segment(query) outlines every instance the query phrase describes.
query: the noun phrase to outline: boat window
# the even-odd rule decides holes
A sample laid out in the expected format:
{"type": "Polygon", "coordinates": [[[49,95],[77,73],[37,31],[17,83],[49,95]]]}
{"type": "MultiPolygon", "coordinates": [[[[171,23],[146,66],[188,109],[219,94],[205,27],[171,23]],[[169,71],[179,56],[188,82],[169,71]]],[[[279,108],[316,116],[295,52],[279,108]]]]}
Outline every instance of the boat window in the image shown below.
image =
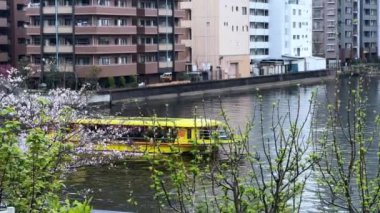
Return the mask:
{"type": "Polygon", "coordinates": [[[191,129],[187,129],[187,139],[191,139],[192,135],[191,137],[192,131],[191,129]]]}
{"type": "Polygon", "coordinates": [[[174,128],[160,127],[147,127],[141,126],[139,127],[121,127],[118,131],[122,134],[117,134],[121,136],[122,137],[118,137],[118,139],[123,140],[127,139],[138,140],[145,140],[154,138],[162,142],[174,142],[177,137],[178,131],[178,130],[174,128]]]}
{"type": "Polygon", "coordinates": [[[147,129],[143,127],[122,127],[121,132],[122,132],[121,135],[122,135],[121,139],[131,138],[134,139],[143,139],[145,134],[147,133],[147,129]]]}
{"type": "Polygon", "coordinates": [[[104,138],[102,137],[112,138],[118,140],[135,140],[144,141],[148,140],[153,139],[163,142],[173,142],[177,139],[178,135],[178,129],[169,127],[158,127],[136,126],[124,126],[102,125],[85,125],[85,130],[95,136],[104,138]]]}
{"type": "Polygon", "coordinates": [[[229,135],[227,131],[223,128],[218,128],[217,131],[216,130],[219,139],[228,139],[229,137],[229,135]]]}
{"type": "Polygon", "coordinates": [[[201,128],[199,131],[200,139],[210,139],[211,135],[211,130],[207,128],[201,128]]]}

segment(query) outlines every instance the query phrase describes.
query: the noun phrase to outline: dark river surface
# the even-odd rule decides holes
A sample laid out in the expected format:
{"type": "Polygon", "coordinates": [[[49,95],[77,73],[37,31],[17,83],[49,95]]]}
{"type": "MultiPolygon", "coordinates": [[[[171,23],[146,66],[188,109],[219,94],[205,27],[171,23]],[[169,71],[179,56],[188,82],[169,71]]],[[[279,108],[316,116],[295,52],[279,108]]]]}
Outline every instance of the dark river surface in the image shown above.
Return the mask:
{"type": "MultiPolygon", "coordinates": [[[[313,125],[308,121],[303,131],[306,136],[311,129],[316,132],[325,125],[327,114],[326,106],[330,102],[335,102],[335,90],[336,86],[342,91],[348,91],[347,81],[343,80],[337,84],[333,82],[311,86],[291,87],[261,91],[253,90],[242,92],[238,94],[217,94],[206,96],[182,97],[170,99],[154,100],[142,102],[131,102],[118,104],[109,109],[102,110],[103,115],[149,116],[155,114],[159,116],[182,117],[192,117],[195,109],[198,115],[220,119],[221,106],[226,111],[231,125],[236,128],[244,129],[246,122],[260,114],[258,93],[262,96],[262,108],[264,136],[270,136],[272,109],[273,103],[278,102],[280,116],[290,112],[292,119],[296,116],[299,102],[299,117],[304,119],[308,112],[310,99],[315,91],[315,99],[318,103],[314,110],[315,119],[313,125]]],[[[123,165],[111,167],[92,167],[82,168],[71,174],[66,184],[68,191],[74,194],[89,191],[89,195],[93,197],[92,204],[97,209],[137,212],[158,212],[156,203],[153,199],[153,191],[150,187],[151,181],[147,163],[141,162],[128,162],[123,165]],[[131,195],[138,202],[138,206],[131,206],[127,201],[131,195]]],[[[306,212],[318,212],[318,203],[315,191],[315,183],[311,177],[307,184],[302,209],[306,212]]],[[[375,112],[380,104],[379,81],[372,79],[369,83],[368,98],[369,118],[375,112]]],[[[261,136],[259,125],[250,132],[250,143],[254,146],[261,136]]],[[[347,98],[347,93],[341,92],[340,98],[344,103],[347,98]]],[[[262,151],[257,147],[258,152],[262,151]]]]}

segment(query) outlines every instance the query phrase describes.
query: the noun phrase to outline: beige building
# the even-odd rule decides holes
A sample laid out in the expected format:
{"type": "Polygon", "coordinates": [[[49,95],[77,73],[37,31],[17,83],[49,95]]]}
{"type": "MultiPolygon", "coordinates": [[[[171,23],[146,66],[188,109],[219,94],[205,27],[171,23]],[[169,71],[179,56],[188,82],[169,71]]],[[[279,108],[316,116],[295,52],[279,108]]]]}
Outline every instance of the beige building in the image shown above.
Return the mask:
{"type": "Polygon", "coordinates": [[[181,8],[187,11],[188,20],[181,24],[191,26],[191,30],[187,40],[183,41],[188,48],[189,54],[191,58],[192,71],[208,71],[210,79],[224,79],[244,77],[250,77],[249,35],[249,14],[248,10],[249,4],[249,0],[238,0],[234,1],[230,0],[193,0],[181,2],[181,8]]]}

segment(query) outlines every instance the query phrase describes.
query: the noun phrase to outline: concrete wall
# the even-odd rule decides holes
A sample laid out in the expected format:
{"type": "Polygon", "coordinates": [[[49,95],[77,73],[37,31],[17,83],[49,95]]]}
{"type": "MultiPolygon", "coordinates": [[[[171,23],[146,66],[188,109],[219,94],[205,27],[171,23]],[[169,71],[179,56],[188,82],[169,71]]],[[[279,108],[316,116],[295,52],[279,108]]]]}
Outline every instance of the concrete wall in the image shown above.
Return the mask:
{"type": "Polygon", "coordinates": [[[328,70],[322,70],[320,71],[292,73],[280,75],[272,75],[255,77],[235,79],[214,81],[209,81],[178,85],[172,85],[168,86],[143,88],[129,89],[124,89],[108,91],[102,91],[98,93],[101,95],[110,94],[112,101],[119,101],[137,98],[145,98],[149,96],[162,96],[167,95],[169,96],[178,95],[189,93],[203,92],[217,90],[226,89],[233,90],[236,88],[247,86],[255,87],[255,85],[261,85],[267,83],[274,83],[290,81],[295,80],[301,82],[310,78],[320,78],[328,76],[332,74],[332,72],[328,70]]]}
{"type": "MultiPolygon", "coordinates": [[[[247,55],[233,56],[223,56],[221,60],[220,59],[222,69],[222,73],[223,79],[239,78],[250,77],[250,59],[248,53],[247,55]],[[236,66],[233,64],[237,64],[238,68],[237,72],[235,72],[233,66],[236,66]]],[[[214,73],[216,73],[220,70],[214,68],[214,73]]],[[[220,78],[215,78],[218,79],[220,78]]]]}
{"type": "Polygon", "coordinates": [[[286,51],[282,55],[287,55],[303,57],[308,57],[312,56],[312,7],[311,0],[300,0],[298,4],[287,4],[286,9],[286,16],[289,17],[289,21],[287,24],[289,30],[289,34],[285,37],[289,40],[286,48],[285,46],[286,51]],[[301,50],[298,55],[297,49],[301,50]]]}
{"type": "Polygon", "coordinates": [[[290,40],[285,36],[285,30],[289,31],[289,24],[285,24],[285,20],[287,20],[290,18],[286,18],[285,7],[285,1],[270,1],[269,20],[269,54],[269,58],[281,58],[285,50],[285,45],[284,47],[285,41],[286,41],[290,40]]]}
{"type": "Polygon", "coordinates": [[[326,59],[324,58],[310,57],[305,59],[306,61],[306,70],[308,71],[321,70],[326,69],[326,59]]]}
{"type": "Polygon", "coordinates": [[[219,22],[219,34],[220,38],[219,43],[220,50],[219,54],[224,56],[233,55],[249,55],[249,0],[219,0],[219,9],[220,13],[219,22]],[[246,13],[247,14],[243,15],[243,7],[247,8],[246,9],[246,13]]]}
{"type": "Polygon", "coordinates": [[[219,58],[219,28],[220,24],[219,17],[219,0],[192,0],[192,19],[191,23],[192,33],[192,59],[194,64],[201,68],[202,64],[206,64],[209,63],[215,66],[218,62],[219,58]]]}
{"type": "Polygon", "coordinates": [[[191,23],[192,31],[192,64],[197,66],[197,70],[204,70],[207,64],[213,67],[212,79],[224,79],[238,77],[245,77],[249,76],[249,32],[248,28],[249,24],[249,0],[206,0],[192,0],[192,19],[191,23]],[[236,72],[233,68],[237,62],[238,72],[236,72]],[[245,7],[247,14],[243,16],[243,7],[245,7]]]}

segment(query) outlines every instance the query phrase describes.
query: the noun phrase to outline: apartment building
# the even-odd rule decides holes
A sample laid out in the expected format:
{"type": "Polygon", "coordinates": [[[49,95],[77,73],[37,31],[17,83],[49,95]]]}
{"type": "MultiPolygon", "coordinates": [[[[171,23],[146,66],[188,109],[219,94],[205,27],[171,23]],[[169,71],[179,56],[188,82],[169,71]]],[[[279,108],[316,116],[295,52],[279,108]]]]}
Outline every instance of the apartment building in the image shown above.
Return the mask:
{"type": "Polygon", "coordinates": [[[270,0],[250,0],[249,18],[250,24],[250,51],[251,59],[264,59],[269,57],[270,42],[269,38],[270,38],[270,28],[269,30],[270,22],[270,15],[269,17],[270,9],[270,0]]]}
{"type": "Polygon", "coordinates": [[[24,56],[26,51],[26,38],[25,40],[26,34],[24,26],[26,18],[24,8],[26,0],[0,0],[0,64],[6,64],[10,65],[17,66],[18,59],[24,56]]]}
{"type": "Polygon", "coordinates": [[[177,0],[62,0],[58,0],[58,5],[55,5],[55,0],[31,0],[27,7],[26,12],[29,22],[27,33],[29,40],[27,47],[27,52],[35,69],[43,73],[56,69],[62,72],[73,72],[80,78],[86,78],[93,75],[94,65],[102,70],[95,75],[99,78],[136,76],[142,81],[149,83],[158,82],[160,74],[167,72],[172,72],[175,79],[177,73],[184,72],[186,60],[184,55],[185,45],[181,44],[181,39],[187,30],[179,26],[180,20],[185,17],[185,11],[179,9],[177,0]]]}
{"type": "Polygon", "coordinates": [[[0,0],[0,64],[8,64],[9,62],[9,48],[10,50],[9,41],[9,35],[8,33],[9,27],[8,19],[9,15],[9,8],[8,4],[6,0],[0,0]]]}
{"type": "Polygon", "coordinates": [[[313,0],[313,29],[312,27],[313,34],[313,55],[316,56],[326,58],[328,67],[332,67],[336,66],[336,62],[339,56],[338,35],[338,4],[337,0],[313,0]]]}
{"type": "Polygon", "coordinates": [[[188,56],[190,56],[191,62],[190,66],[192,71],[196,71],[207,72],[210,80],[246,77],[250,76],[249,41],[249,17],[248,12],[249,0],[193,0],[182,2],[180,7],[187,11],[187,19],[181,24],[191,29],[188,33],[184,42],[187,47],[188,56]]]}
{"type": "Polygon", "coordinates": [[[280,1],[258,0],[250,0],[250,51],[251,59],[255,60],[266,59],[279,59],[284,56],[295,57],[307,57],[312,56],[312,34],[311,30],[312,26],[312,13],[311,0],[292,0],[280,1]]]}
{"type": "Polygon", "coordinates": [[[26,29],[25,27],[28,21],[26,16],[25,11],[28,1],[29,0],[9,0],[9,10],[10,18],[9,22],[10,24],[10,32],[9,30],[10,38],[10,58],[11,64],[16,67],[19,60],[26,56],[26,29]]]}
{"type": "Polygon", "coordinates": [[[378,4],[377,0],[347,0],[341,1],[338,7],[338,23],[340,55],[340,60],[343,62],[349,62],[355,59],[359,59],[367,61],[373,60],[377,58],[377,34],[378,4]]]}
{"type": "Polygon", "coordinates": [[[258,75],[275,74],[287,72],[293,72],[309,70],[311,67],[307,64],[315,64],[305,59],[312,57],[312,5],[311,0],[285,0],[281,1],[261,0],[250,0],[250,7],[249,11],[250,19],[250,55],[252,67],[251,67],[253,75],[258,75]]]}

